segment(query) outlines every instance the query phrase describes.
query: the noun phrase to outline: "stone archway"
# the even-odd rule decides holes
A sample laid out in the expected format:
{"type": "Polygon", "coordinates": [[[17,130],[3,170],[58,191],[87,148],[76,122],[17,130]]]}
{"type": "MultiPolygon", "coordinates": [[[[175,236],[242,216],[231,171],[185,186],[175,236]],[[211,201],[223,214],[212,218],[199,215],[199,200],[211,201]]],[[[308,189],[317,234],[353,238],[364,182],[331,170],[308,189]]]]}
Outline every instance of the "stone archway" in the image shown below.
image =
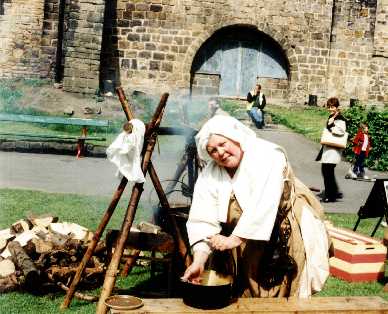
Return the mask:
{"type": "MultiPolygon", "coordinates": [[[[256,26],[248,25],[231,25],[219,29],[212,34],[202,34],[189,50],[192,56],[186,55],[185,67],[188,67],[190,57],[192,61],[189,69],[191,76],[191,82],[190,87],[193,94],[215,94],[230,97],[245,97],[247,93],[257,81],[266,85],[266,89],[273,87],[279,94],[277,98],[284,98],[288,92],[291,67],[286,52],[279,43],[266,33],[258,30],[256,26]]],[[[283,46],[289,48],[285,39],[281,38],[283,46]]],[[[275,31],[271,34],[279,35],[275,31]]]]}

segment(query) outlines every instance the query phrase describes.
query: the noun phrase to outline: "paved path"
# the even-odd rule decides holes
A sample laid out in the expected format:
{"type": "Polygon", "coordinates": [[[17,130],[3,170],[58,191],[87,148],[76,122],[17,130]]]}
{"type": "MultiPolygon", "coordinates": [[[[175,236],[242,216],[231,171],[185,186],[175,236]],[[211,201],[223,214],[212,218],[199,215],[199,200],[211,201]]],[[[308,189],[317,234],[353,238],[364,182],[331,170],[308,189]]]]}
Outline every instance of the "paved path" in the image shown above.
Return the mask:
{"type": "MultiPolygon", "coordinates": [[[[112,196],[119,182],[115,175],[115,167],[104,158],[89,158],[77,159],[72,156],[7,152],[0,152],[0,188],[15,188],[39,190],[51,192],[76,193],[76,194],[112,196]]],[[[257,130],[258,135],[265,139],[275,142],[284,147],[287,151],[295,173],[307,186],[321,189],[323,185],[320,170],[320,164],[314,161],[316,155],[319,149],[319,145],[313,143],[302,136],[289,131],[285,128],[267,128],[263,130],[257,130]]],[[[359,208],[365,201],[374,183],[349,180],[343,179],[349,167],[348,163],[343,162],[336,167],[337,180],[344,194],[344,198],[336,203],[323,204],[327,212],[357,212],[359,208]]],[[[165,152],[161,144],[162,155],[158,155],[156,149],[153,156],[153,162],[159,176],[160,180],[170,179],[173,175],[179,158],[179,152],[165,152]]],[[[149,179],[143,193],[142,200],[147,201],[154,194],[149,179]]],[[[388,177],[387,173],[369,172],[370,177],[377,175],[388,177]]],[[[126,188],[129,198],[130,189],[126,188]]]]}

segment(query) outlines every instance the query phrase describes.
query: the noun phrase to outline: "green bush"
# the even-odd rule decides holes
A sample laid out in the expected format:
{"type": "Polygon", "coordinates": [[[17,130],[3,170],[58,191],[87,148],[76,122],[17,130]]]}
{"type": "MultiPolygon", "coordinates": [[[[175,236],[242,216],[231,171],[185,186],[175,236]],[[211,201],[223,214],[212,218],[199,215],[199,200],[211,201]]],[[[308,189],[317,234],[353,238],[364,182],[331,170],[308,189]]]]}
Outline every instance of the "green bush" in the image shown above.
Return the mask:
{"type": "MultiPolygon", "coordinates": [[[[379,110],[375,107],[367,107],[357,104],[357,105],[346,110],[343,114],[347,121],[347,129],[351,140],[354,138],[361,123],[367,123],[369,127],[369,132],[372,144],[372,149],[366,161],[366,166],[371,169],[382,171],[388,170],[388,137],[387,133],[388,125],[388,111],[385,109],[379,110]]],[[[350,160],[355,157],[352,151],[352,145],[349,145],[345,151],[345,156],[350,160]]]]}

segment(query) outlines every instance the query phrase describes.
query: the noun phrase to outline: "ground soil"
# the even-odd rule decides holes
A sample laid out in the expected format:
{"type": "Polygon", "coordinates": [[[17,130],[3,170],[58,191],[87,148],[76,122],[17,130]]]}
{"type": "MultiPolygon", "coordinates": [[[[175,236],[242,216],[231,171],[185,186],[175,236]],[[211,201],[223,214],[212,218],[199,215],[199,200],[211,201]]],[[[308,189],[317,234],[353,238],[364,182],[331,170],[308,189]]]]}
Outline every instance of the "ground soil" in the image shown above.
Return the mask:
{"type": "MultiPolygon", "coordinates": [[[[35,110],[59,116],[64,115],[80,118],[91,118],[112,119],[125,117],[120,103],[116,95],[110,95],[102,96],[90,94],[72,93],[64,91],[61,87],[49,82],[41,86],[35,86],[30,84],[26,84],[23,80],[18,81],[12,81],[11,88],[19,91],[23,95],[15,101],[15,106],[23,108],[31,108],[35,110]],[[70,116],[69,112],[74,112],[70,116]],[[98,114],[99,110],[102,112],[98,114]]],[[[126,92],[127,98],[131,100],[130,93],[126,92]]]]}

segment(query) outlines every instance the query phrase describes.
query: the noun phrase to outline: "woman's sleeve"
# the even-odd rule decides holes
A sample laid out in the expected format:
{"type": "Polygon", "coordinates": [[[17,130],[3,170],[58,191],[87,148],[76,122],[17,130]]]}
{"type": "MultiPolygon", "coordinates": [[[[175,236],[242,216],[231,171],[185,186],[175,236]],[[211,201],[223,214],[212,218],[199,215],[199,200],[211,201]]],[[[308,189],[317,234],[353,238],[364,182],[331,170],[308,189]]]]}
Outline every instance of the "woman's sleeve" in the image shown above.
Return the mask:
{"type": "MultiPolygon", "coordinates": [[[[269,241],[271,235],[276,217],[283,189],[284,181],[284,170],[286,166],[286,160],[283,153],[279,152],[272,160],[271,164],[262,166],[271,167],[262,191],[254,191],[260,195],[260,196],[250,209],[244,210],[233,232],[234,235],[248,239],[269,241]]],[[[260,177],[260,172],[256,174],[260,177]]]]}
{"type": "MultiPolygon", "coordinates": [[[[190,245],[192,245],[198,241],[219,233],[221,229],[220,223],[218,221],[217,193],[215,189],[215,185],[205,168],[203,172],[200,174],[196,182],[194,190],[193,198],[188,220],[186,224],[190,245]]],[[[207,252],[211,250],[207,242],[200,242],[193,247],[193,251],[201,250],[207,252]]]]}
{"type": "Polygon", "coordinates": [[[334,120],[334,125],[331,129],[332,134],[339,136],[341,136],[345,134],[346,130],[346,124],[344,120],[338,119],[336,120],[334,120]]]}

